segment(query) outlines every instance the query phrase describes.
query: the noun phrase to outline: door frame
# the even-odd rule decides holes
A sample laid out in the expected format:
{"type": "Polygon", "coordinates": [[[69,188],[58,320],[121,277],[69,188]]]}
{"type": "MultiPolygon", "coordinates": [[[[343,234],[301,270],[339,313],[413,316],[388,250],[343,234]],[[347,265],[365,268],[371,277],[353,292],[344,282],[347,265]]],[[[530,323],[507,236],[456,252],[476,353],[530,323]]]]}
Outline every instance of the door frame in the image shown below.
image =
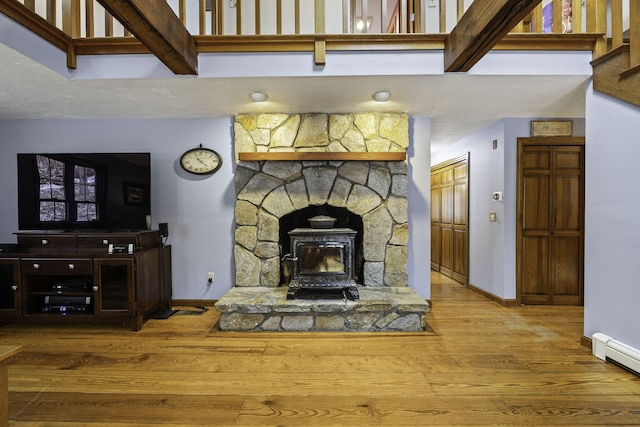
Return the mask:
{"type": "MultiPolygon", "coordinates": [[[[529,145],[574,146],[581,146],[585,147],[585,137],[558,136],[550,137],[517,137],[517,153],[516,192],[516,297],[516,301],[518,306],[522,304],[523,268],[522,270],[523,255],[522,251],[523,237],[523,207],[524,199],[523,188],[524,183],[523,181],[524,167],[522,163],[522,154],[525,146],[529,145]]],[[[583,167],[582,192],[583,193],[581,211],[582,209],[581,227],[583,235],[581,245],[582,273],[582,278],[584,279],[584,231],[585,175],[586,167],[583,167]]],[[[584,280],[582,281],[581,303],[584,304],[584,280]]]]}

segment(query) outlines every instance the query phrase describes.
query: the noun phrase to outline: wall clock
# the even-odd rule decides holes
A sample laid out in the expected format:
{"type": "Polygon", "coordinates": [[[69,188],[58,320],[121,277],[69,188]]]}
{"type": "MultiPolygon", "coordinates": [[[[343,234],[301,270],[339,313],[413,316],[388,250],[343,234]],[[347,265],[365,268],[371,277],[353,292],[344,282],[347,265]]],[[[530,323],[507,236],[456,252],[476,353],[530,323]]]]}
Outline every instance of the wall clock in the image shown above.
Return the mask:
{"type": "Polygon", "coordinates": [[[189,150],[183,153],[180,159],[180,166],[187,172],[200,175],[206,175],[215,173],[222,166],[222,158],[216,151],[203,147],[201,143],[200,146],[189,150]]]}

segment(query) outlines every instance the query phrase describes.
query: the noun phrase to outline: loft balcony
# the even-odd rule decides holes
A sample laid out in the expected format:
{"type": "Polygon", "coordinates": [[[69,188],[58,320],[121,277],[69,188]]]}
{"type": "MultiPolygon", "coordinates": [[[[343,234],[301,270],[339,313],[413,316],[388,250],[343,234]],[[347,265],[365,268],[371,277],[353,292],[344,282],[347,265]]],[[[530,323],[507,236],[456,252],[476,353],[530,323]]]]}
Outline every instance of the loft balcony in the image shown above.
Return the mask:
{"type": "Polygon", "coordinates": [[[136,5],[137,1],[119,2],[109,0],[1,0],[0,11],[68,53],[68,68],[75,68],[77,55],[92,55],[155,53],[175,74],[197,74],[197,55],[201,53],[222,52],[313,52],[316,66],[324,64],[327,52],[346,50],[370,51],[391,50],[445,50],[446,71],[467,71],[473,64],[459,67],[455,63],[462,41],[471,36],[476,46],[480,43],[485,49],[516,50],[591,50],[600,55],[605,52],[606,16],[606,0],[576,0],[530,1],[526,7],[515,1],[405,0],[175,0],[154,3],[153,10],[118,6],[122,4],[136,5]],[[461,21],[466,25],[463,32],[459,25],[461,21]]]}

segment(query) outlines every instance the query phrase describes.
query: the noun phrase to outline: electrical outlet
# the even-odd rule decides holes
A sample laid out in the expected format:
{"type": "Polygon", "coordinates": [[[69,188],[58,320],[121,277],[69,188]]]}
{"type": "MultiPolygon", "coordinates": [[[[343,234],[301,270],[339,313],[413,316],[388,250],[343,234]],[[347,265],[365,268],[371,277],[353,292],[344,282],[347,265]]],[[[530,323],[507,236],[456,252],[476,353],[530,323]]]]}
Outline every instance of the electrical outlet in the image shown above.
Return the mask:
{"type": "Polygon", "coordinates": [[[212,284],[214,281],[214,272],[208,272],[208,283],[212,284]]]}

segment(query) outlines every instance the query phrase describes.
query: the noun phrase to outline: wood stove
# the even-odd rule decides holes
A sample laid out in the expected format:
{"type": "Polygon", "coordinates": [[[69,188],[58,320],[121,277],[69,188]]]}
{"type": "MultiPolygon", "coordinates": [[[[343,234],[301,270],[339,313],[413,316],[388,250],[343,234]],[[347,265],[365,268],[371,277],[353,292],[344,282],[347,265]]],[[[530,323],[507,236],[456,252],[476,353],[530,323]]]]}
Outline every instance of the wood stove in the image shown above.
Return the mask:
{"type": "Polygon", "coordinates": [[[291,240],[291,255],[287,258],[291,263],[291,278],[287,295],[287,299],[303,298],[331,298],[337,295],[352,300],[360,299],[354,278],[354,241],[357,231],[347,228],[296,228],[288,233],[291,240]]]}

